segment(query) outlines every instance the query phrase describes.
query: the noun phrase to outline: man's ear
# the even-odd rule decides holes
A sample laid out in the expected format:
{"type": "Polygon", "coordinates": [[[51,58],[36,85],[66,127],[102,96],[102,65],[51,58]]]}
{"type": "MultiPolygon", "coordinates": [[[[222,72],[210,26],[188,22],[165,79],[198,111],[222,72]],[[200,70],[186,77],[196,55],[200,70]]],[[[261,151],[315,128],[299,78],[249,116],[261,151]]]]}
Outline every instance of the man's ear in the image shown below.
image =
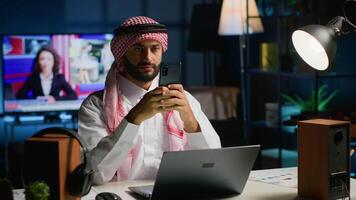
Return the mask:
{"type": "Polygon", "coordinates": [[[120,59],[118,63],[119,64],[117,65],[124,66],[126,62],[125,62],[127,59],[126,55],[124,54],[120,59]]]}
{"type": "Polygon", "coordinates": [[[120,65],[124,64],[124,56],[122,56],[119,61],[114,61],[117,62],[118,65],[120,65]]]}
{"type": "Polygon", "coordinates": [[[120,73],[124,73],[125,69],[124,71],[125,65],[125,55],[121,57],[120,60],[115,60],[116,66],[116,67],[119,71],[120,73]]]}

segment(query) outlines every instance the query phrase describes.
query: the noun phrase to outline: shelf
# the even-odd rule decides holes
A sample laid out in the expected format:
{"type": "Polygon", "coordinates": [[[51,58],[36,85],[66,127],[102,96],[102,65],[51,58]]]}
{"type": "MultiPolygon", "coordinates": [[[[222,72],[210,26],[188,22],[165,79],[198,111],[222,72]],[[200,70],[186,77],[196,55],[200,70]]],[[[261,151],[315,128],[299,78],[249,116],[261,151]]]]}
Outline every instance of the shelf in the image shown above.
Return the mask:
{"type": "Polygon", "coordinates": [[[259,120],[255,121],[251,121],[250,125],[256,127],[267,128],[277,130],[278,128],[278,126],[268,126],[266,125],[266,121],[264,120],[259,120]]]}
{"type": "Polygon", "coordinates": [[[251,68],[246,71],[251,74],[264,75],[277,76],[286,77],[290,77],[301,78],[310,79],[314,78],[314,75],[310,74],[306,74],[298,73],[288,72],[272,71],[268,71],[260,69],[255,68],[251,68]]]}
{"type": "Polygon", "coordinates": [[[332,73],[318,74],[318,78],[352,78],[356,77],[356,73],[336,73],[334,72],[332,73]]]}
{"type": "MultiPolygon", "coordinates": [[[[254,121],[250,122],[250,126],[261,128],[264,128],[276,131],[280,131],[279,130],[278,124],[277,126],[267,126],[265,120],[256,120],[258,121],[254,121]]],[[[282,122],[281,129],[282,133],[289,134],[294,134],[295,132],[294,130],[296,126],[283,125],[283,123],[282,122]]],[[[356,127],[355,129],[355,138],[356,136],[356,127]]]]}
{"type": "MultiPolygon", "coordinates": [[[[282,166],[280,167],[293,167],[297,166],[297,159],[298,155],[296,150],[281,149],[275,148],[271,148],[273,149],[265,149],[261,150],[261,154],[263,158],[262,157],[262,162],[266,162],[270,163],[274,160],[276,163],[278,159],[280,154],[279,154],[280,152],[282,157],[281,164],[282,166]]],[[[274,167],[278,167],[278,165],[274,164],[277,165],[274,167]]]]}
{"type": "Polygon", "coordinates": [[[314,18],[316,17],[310,14],[304,15],[306,14],[297,13],[293,13],[295,14],[284,14],[274,15],[270,15],[264,16],[266,15],[256,16],[248,16],[249,19],[259,18],[266,19],[272,19],[289,18],[296,18],[294,17],[303,18],[314,18]]]}
{"type": "MultiPolygon", "coordinates": [[[[288,1],[281,1],[277,6],[272,15],[258,16],[250,16],[247,18],[253,20],[257,18],[261,19],[264,25],[264,33],[254,35],[246,33],[245,50],[243,55],[247,62],[241,64],[241,85],[243,105],[247,105],[244,111],[245,117],[244,126],[251,142],[256,142],[260,143],[263,150],[263,155],[268,161],[272,160],[277,162],[276,168],[283,166],[283,160],[287,158],[296,161],[296,152],[288,150],[297,148],[297,142],[296,125],[292,126],[285,123],[286,119],[282,109],[282,93],[296,93],[305,96],[309,91],[322,84],[329,81],[336,85],[338,82],[332,82],[338,78],[341,80],[356,77],[356,72],[349,73],[340,70],[346,69],[347,62],[340,64],[342,68],[338,71],[334,70],[319,72],[313,70],[300,60],[291,47],[291,32],[305,24],[321,23],[325,20],[330,20],[328,16],[305,11],[297,12],[292,8],[288,13],[284,8],[290,5],[288,1]],[[278,104],[278,120],[271,126],[265,122],[266,107],[265,104],[269,102],[274,102],[278,104]],[[260,43],[271,43],[275,45],[267,48],[260,43]],[[269,63],[265,65],[267,69],[262,69],[261,63],[269,63]],[[261,53],[263,48],[264,52],[270,53],[267,56],[261,53]],[[291,57],[281,57],[287,54],[291,57]],[[278,51],[275,51],[274,47],[277,46],[278,51]]],[[[351,128],[351,135],[356,139],[356,126],[351,128]]]]}
{"type": "MultiPolygon", "coordinates": [[[[300,78],[311,79],[315,78],[315,74],[300,73],[290,72],[282,72],[277,70],[273,70],[267,71],[269,70],[264,70],[257,68],[250,68],[246,70],[246,71],[251,74],[261,75],[278,76],[285,77],[300,78]]],[[[352,78],[356,77],[356,73],[338,73],[332,72],[330,73],[320,74],[319,73],[317,77],[320,79],[327,78],[352,78]]]]}

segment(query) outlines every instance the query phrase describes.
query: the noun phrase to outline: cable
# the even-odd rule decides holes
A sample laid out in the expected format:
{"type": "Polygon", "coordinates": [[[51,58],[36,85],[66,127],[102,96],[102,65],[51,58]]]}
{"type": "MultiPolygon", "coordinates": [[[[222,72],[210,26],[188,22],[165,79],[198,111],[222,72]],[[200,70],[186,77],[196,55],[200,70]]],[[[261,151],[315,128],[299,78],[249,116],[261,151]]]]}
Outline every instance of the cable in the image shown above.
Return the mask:
{"type": "Polygon", "coordinates": [[[356,25],[351,22],[346,15],[346,11],[347,5],[348,4],[351,2],[352,2],[356,3],[356,0],[348,0],[344,2],[343,7],[343,12],[345,20],[350,27],[355,33],[356,31],[356,25]]]}
{"type": "MultiPolygon", "coordinates": [[[[344,189],[345,187],[346,194],[345,196],[343,192],[343,194],[344,198],[346,195],[346,199],[347,198],[350,200],[351,198],[350,197],[350,193],[348,189],[347,185],[343,180],[342,183],[344,189]]],[[[344,190],[343,188],[342,190],[344,190]]]]}
{"type": "Polygon", "coordinates": [[[345,183],[345,180],[344,182],[342,178],[339,179],[339,178],[335,180],[339,183],[341,183],[341,197],[342,199],[346,199],[350,200],[351,199],[349,189],[348,191],[347,183],[345,183]]]}

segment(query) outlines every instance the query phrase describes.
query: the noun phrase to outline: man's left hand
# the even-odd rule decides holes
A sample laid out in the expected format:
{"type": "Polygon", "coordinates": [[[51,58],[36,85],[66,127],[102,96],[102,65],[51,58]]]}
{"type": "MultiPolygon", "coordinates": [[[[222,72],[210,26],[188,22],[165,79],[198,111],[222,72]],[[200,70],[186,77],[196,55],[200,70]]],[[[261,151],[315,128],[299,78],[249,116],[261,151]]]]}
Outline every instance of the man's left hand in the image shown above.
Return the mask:
{"type": "Polygon", "coordinates": [[[198,132],[200,131],[200,127],[194,115],[189,103],[183,87],[181,84],[171,84],[169,85],[168,86],[168,90],[164,90],[163,95],[168,97],[166,98],[168,99],[162,99],[160,102],[165,111],[170,111],[175,110],[179,112],[181,118],[184,123],[184,128],[186,132],[198,132]]]}

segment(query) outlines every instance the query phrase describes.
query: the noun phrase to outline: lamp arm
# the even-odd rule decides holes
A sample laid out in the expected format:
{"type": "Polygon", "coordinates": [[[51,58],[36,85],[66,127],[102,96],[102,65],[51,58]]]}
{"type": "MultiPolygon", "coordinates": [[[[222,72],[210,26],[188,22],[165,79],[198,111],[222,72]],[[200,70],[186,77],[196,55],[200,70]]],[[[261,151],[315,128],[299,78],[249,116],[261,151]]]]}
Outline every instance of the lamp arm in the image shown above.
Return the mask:
{"type": "Polygon", "coordinates": [[[346,10],[347,6],[351,6],[347,4],[349,4],[356,3],[356,0],[346,0],[343,5],[343,14],[345,19],[344,19],[347,24],[352,31],[355,32],[356,32],[356,25],[351,22],[348,17],[346,13],[346,10]]]}
{"type": "Polygon", "coordinates": [[[335,32],[335,36],[337,37],[341,37],[340,36],[348,34],[350,31],[350,27],[349,29],[348,23],[345,18],[341,16],[337,16],[328,22],[327,26],[333,28],[331,29],[335,32]]]}

